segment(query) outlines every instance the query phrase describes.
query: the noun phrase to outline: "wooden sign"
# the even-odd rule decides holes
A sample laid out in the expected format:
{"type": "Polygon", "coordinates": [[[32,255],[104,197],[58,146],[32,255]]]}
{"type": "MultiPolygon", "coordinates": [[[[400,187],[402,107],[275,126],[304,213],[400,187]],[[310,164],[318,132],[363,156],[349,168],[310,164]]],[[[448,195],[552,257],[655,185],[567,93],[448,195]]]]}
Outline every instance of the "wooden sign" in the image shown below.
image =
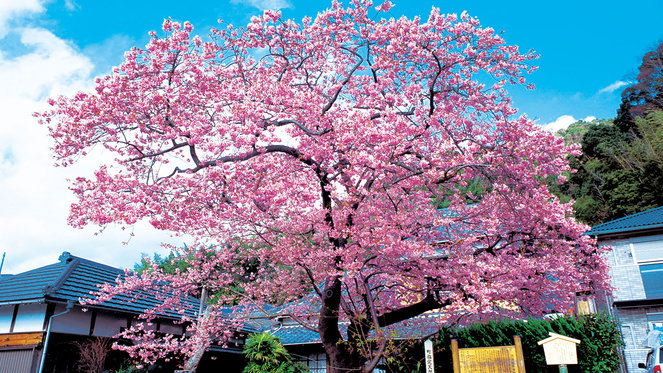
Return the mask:
{"type": "Polygon", "coordinates": [[[548,365],[559,365],[578,364],[576,345],[582,341],[576,339],[550,332],[550,337],[538,342],[538,345],[543,345],[546,361],[548,365]]]}
{"type": "Polygon", "coordinates": [[[434,368],[433,349],[433,345],[432,341],[429,339],[424,342],[425,356],[426,369],[426,373],[434,373],[434,368]]]}
{"type": "Polygon", "coordinates": [[[23,346],[36,345],[42,342],[43,338],[43,332],[38,332],[34,333],[20,333],[4,334],[0,334],[0,346],[4,347],[9,346],[23,346]]]}
{"type": "Polygon", "coordinates": [[[485,348],[469,348],[459,349],[458,344],[456,340],[452,340],[452,353],[454,369],[454,373],[525,373],[525,368],[520,337],[514,336],[514,346],[483,347],[485,348]]]}

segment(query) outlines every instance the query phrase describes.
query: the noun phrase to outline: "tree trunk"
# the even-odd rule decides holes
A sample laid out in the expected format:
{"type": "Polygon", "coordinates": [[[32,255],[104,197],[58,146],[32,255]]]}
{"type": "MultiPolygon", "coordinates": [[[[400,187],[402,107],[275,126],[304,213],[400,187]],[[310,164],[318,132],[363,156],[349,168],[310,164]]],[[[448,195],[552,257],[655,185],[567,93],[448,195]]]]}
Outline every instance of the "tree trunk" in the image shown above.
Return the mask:
{"type": "MultiPolygon", "coordinates": [[[[183,369],[178,371],[176,369],[175,373],[191,373],[196,372],[198,366],[201,360],[209,345],[209,341],[210,339],[206,332],[205,338],[199,338],[199,343],[196,347],[196,352],[191,356],[186,359],[183,369]]],[[[200,311],[202,314],[197,323],[203,323],[207,321],[211,316],[211,305],[207,306],[203,313],[202,309],[204,303],[201,300],[201,306],[200,311]]],[[[204,287],[202,296],[204,300],[206,292],[204,287]]],[[[204,329],[200,328],[198,332],[204,329]]]]}
{"type": "Polygon", "coordinates": [[[324,290],[318,326],[323,346],[327,356],[327,373],[342,373],[361,372],[364,361],[358,349],[347,341],[343,340],[339,330],[339,316],[341,296],[341,283],[338,278],[329,282],[324,290]]]}
{"type": "MultiPolygon", "coordinates": [[[[348,329],[348,340],[344,340],[339,330],[339,316],[341,308],[341,281],[336,278],[328,282],[322,294],[322,305],[318,325],[321,340],[327,356],[327,373],[369,372],[366,357],[362,355],[356,342],[362,342],[351,334],[355,333],[362,335],[368,335],[371,329],[370,325],[351,324],[348,329]]],[[[412,304],[385,314],[378,316],[378,327],[384,327],[414,317],[428,311],[448,305],[448,301],[442,303],[436,300],[431,292],[418,303],[412,304]]]]}

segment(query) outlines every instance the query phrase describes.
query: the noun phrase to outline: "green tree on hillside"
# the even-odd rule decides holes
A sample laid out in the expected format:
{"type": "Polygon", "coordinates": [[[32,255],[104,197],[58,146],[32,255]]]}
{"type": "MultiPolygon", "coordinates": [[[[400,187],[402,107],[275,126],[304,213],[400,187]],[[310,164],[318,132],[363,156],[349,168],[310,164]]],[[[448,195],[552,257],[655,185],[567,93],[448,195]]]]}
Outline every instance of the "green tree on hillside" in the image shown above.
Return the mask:
{"type": "Polygon", "coordinates": [[[548,181],[552,191],[563,201],[575,199],[574,209],[577,219],[592,226],[663,205],[663,42],[643,56],[636,81],[622,92],[622,103],[614,120],[595,120],[590,122],[578,121],[559,133],[567,143],[580,143],[583,153],[580,157],[570,156],[570,164],[577,172],[569,175],[567,182],[557,186],[553,179],[548,181]]]}
{"type": "Polygon", "coordinates": [[[566,131],[560,132],[567,142],[574,142],[579,138],[583,153],[580,157],[570,156],[570,164],[577,172],[569,175],[568,181],[560,186],[551,183],[551,188],[562,200],[575,199],[576,218],[592,226],[663,205],[663,138],[663,111],[653,111],[644,118],[636,118],[634,126],[624,130],[608,120],[599,120],[574,123],[566,131]]]}

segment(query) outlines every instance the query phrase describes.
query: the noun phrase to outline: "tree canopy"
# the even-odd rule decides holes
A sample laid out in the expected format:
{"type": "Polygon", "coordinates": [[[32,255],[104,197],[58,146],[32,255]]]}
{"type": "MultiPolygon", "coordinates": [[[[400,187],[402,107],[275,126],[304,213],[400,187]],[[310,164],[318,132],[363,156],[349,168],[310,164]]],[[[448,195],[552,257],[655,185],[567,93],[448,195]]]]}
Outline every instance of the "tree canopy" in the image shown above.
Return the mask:
{"type": "Polygon", "coordinates": [[[622,102],[618,111],[615,125],[616,124],[622,132],[634,131],[637,135],[636,118],[645,118],[649,112],[657,110],[663,110],[663,41],[659,45],[648,52],[643,56],[641,65],[639,66],[636,81],[622,92],[622,102]]]}
{"type": "MultiPolygon", "coordinates": [[[[642,101],[632,108],[628,118],[621,114],[614,120],[594,120],[590,122],[581,121],[571,124],[567,129],[557,132],[570,144],[580,144],[582,151],[582,155],[569,155],[570,166],[577,171],[569,175],[568,180],[560,185],[555,184],[556,179],[549,177],[549,186],[556,195],[565,201],[574,200],[575,217],[586,224],[596,225],[661,206],[663,206],[663,129],[663,112],[655,101],[642,101]]],[[[647,79],[654,80],[655,73],[645,68],[656,60],[657,51],[648,52],[640,69],[651,73],[647,79]]],[[[653,97],[662,95],[663,85],[649,81],[649,95],[653,97]]],[[[624,90],[624,96],[628,95],[644,83],[639,82],[624,90]]],[[[657,52],[663,48],[659,45],[657,52]]],[[[619,112],[623,113],[623,105],[619,112]]]]}
{"type": "Polygon", "coordinates": [[[637,117],[632,131],[624,132],[610,121],[588,123],[581,141],[583,153],[580,157],[571,157],[570,164],[579,171],[570,176],[568,182],[560,188],[560,192],[576,200],[574,207],[578,219],[590,225],[596,225],[663,205],[663,146],[663,112],[655,111],[648,114],[645,118],[637,117]]]}
{"type": "Polygon", "coordinates": [[[587,224],[596,225],[663,205],[663,134],[663,42],[644,55],[636,81],[622,91],[622,103],[614,120],[594,120],[590,122],[580,121],[572,124],[566,129],[558,132],[570,144],[576,143],[581,145],[582,155],[569,155],[570,166],[578,172],[570,175],[567,181],[558,186],[553,178],[549,178],[549,185],[556,195],[566,201],[571,199],[575,200],[574,208],[576,218],[587,224]]]}
{"type": "Polygon", "coordinates": [[[150,361],[178,349],[190,355],[214,340],[223,342],[248,314],[277,297],[285,301],[309,297],[278,310],[320,334],[332,372],[370,371],[385,354],[389,327],[435,309],[440,316],[420,320],[427,323],[483,319],[499,315],[530,315],[568,308],[577,290],[605,290],[608,281],[605,264],[591,238],[582,235],[587,227],[571,218],[572,208],[550,193],[544,180],[551,175],[561,180],[569,169],[566,154],[578,151],[515,112],[505,88],[509,84],[526,84],[524,74],[532,71],[533,52],[522,53],[469,15],[443,15],[435,7],[427,19],[384,19],[379,14],[392,6],[388,1],[373,9],[371,3],[355,1],[347,8],[336,2],[314,19],[282,20],[279,11],[267,11],[243,28],[212,30],[209,41],[193,35],[190,23],[163,22],[163,36],[153,32],[146,49],[133,48],[113,74],[97,79],[95,91],[50,100],[53,109],[36,115],[49,127],[58,164],[66,167],[98,145],[115,156],[115,162],[100,166],[93,178],[77,178],[71,186],[79,201],[72,205],[69,223],[74,226],[118,224],[131,225],[145,218],[156,228],[195,237],[183,256],[197,258],[196,264],[169,274],[154,268],[101,291],[100,301],[117,293],[149,288],[170,295],[159,309],[146,313],[148,319],[167,309],[184,312],[176,297],[205,290],[233,289],[237,276],[246,276],[245,259],[258,260],[260,267],[238,291],[209,305],[190,328],[188,339],[147,342],[148,333],[141,331],[135,353],[150,361]],[[241,296],[241,305],[230,315],[220,306],[241,296]]]}

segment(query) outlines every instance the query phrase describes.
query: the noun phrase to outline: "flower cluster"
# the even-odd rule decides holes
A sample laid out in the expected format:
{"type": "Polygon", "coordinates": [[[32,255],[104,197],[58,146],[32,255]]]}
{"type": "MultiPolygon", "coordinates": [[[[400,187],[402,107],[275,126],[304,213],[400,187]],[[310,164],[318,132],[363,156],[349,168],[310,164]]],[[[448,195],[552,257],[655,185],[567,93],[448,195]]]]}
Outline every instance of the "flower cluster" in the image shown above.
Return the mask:
{"type": "MultiPolygon", "coordinates": [[[[444,15],[434,8],[427,20],[373,18],[371,3],[355,1],[347,9],[335,1],[328,10],[299,24],[269,10],[245,27],[214,30],[208,42],[191,35],[192,25],[165,21],[163,38],[154,33],[146,49],[133,48],[114,74],[97,79],[95,92],[51,99],[52,110],[36,114],[50,129],[58,165],[67,166],[96,144],[117,156],[114,164],[100,167],[93,179],[77,178],[71,187],[78,198],[71,211],[71,226],[119,224],[128,225],[147,218],[155,228],[195,236],[197,248],[217,244],[212,264],[168,278],[172,288],[199,285],[214,278],[216,288],[230,287],[238,274],[251,279],[241,284],[239,302],[248,308],[268,302],[284,302],[316,294],[316,300],[287,310],[289,315],[319,331],[326,349],[345,348],[337,332],[339,319],[350,323],[349,340],[433,309],[440,310],[450,317],[469,319],[567,309],[576,291],[607,289],[606,267],[592,240],[582,234],[588,227],[573,221],[571,205],[562,203],[546,188],[545,178],[563,179],[569,169],[565,144],[524,117],[517,117],[505,88],[510,84],[527,84],[524,75],[536,69],[528,63],[537,55],[521,52],[470,15],[444,15]],[[223,276],[218,268],[232,268],[232,260],[259,262],[256,271],[223,276]]],[[[200,343],[194,339],[157,341],[159,348],[179,349],[200,343]]],[[[193,335],[210,336],[214,328],[225,328],[228,324],[211,323],[193,335]]],[[[151,287],[136,276],[124,287],[151,287]]],[[[370,365],[377,349],[361,352],[370,365]]],[[[392,6],[387,2],[377,8],[381,15],[392,6]]],[[[350,347],[343,353],[354,354],[360,349],[350,347]]]]}

